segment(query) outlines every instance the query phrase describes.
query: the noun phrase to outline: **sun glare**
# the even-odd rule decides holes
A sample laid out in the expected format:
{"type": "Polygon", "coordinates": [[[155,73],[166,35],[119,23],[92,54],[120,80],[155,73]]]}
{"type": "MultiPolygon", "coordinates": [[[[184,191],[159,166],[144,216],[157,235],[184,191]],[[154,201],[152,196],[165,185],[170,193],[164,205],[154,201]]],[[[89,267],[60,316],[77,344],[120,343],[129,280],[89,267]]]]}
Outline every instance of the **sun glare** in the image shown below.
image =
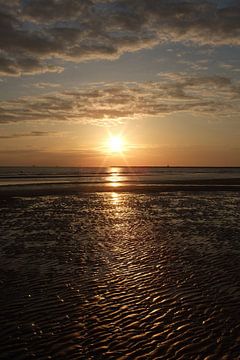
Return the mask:
{"type": "Polygon", "coordinates": [[[111,152],[115,153],[119,153],[123,151],[124,149],[124,143],[123,139],[119,136],[111,136],[109,139],[108,147],[111,152]]]}

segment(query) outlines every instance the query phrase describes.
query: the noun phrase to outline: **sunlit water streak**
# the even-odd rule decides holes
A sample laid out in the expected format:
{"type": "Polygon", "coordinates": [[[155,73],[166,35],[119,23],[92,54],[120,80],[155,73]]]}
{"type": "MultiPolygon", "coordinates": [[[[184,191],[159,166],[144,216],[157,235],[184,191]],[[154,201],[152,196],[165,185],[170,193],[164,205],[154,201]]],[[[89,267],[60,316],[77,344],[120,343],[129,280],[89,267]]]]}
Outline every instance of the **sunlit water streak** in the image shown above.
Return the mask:
{"type": "Polygon", "coordinates": [[[33,198],[21,198],[0,202],[1,296],[0,338],[1,350],[0,358],[8,359],[155,359],[238,359],[240,344],[240,322],[239,314],[240,292],[240,203],[239,193],[181,193],[143,194],[113,192],[75,196],[53,196],[33,198]]]}

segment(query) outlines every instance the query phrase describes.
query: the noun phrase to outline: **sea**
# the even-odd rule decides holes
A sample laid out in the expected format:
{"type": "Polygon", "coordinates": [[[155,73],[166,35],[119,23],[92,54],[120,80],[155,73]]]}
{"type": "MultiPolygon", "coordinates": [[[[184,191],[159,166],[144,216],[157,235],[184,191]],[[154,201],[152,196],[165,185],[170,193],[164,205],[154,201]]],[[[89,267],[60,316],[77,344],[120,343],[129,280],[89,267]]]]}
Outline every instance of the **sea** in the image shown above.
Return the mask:
{"type": "Polygon", "coordinates": [[[31,166],[33,167],[0,167],[0,186],[6,185],[49,184],[59,184],[63,183],[76,184],[126,184],[166,184],[179,182],[223,179],[236,179],[240,178],[240,167],[152,167],[119,167],[117,166],[107,167],[45,167],[31,166]]]}

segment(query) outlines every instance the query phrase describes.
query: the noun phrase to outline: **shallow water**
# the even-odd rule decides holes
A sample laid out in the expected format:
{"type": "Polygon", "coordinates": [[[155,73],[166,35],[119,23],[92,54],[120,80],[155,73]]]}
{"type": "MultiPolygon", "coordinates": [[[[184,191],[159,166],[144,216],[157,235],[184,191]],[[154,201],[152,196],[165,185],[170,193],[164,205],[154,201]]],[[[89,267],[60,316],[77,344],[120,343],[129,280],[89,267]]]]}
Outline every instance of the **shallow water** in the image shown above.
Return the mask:
{"type": "Polygon", "coordinates": [[[0,342],[2,359],[208,359],[240,359],[240,200],[238,192],[137,194],[136,193],[89,193],[81,196],[52,196],[14,199],[0,202],[0,249],[1,289],[0,342]]]}
{"type": "Polygon", "coordinates": [[[80,184],[84,185],[89,184],[107,184],[118,185],[127,183],[136,184],[159,184],[192,181],[198,181],[211,180],[215,181],[224,180],[240,180],[240,167],[231,167],[227,168],[219,167],[145,167],[107,167],[103,168],[65,167],[0,167],[0,186],[20,185],[55,184],[80,184]]]}

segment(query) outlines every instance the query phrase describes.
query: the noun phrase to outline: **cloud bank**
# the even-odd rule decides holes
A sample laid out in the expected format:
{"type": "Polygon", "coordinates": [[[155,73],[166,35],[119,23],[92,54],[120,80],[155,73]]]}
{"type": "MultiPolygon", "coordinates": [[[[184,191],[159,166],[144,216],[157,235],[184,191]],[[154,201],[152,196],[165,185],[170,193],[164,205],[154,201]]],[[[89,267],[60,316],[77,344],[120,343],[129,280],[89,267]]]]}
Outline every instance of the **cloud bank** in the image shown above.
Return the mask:
{"type": "Polygon", "coordinates": [[[124,119],[166,115],[177,112],[189,112],[199,114],[205,114],[217,116],[229,116],[239,113],[240,107],[240,103],[239,99],[240,89],[239,83],[234,83],[230,78],[218,76],[190,76],[185,74],[175,73],[161,74],[159,82],[127,83],[129,82],[97,84],[82,88],[56,92],[44,95],[32,97],[25,97],[14,100],[4,101],[0,102],[0,123],[4,124],[9,123],[28,121],[32,122],[41,121],[53,122],[62,121],[74,121],[99,125],[121,122],[124,119]]]}
{"type": "Polygon", "coordinates": [[[22,74],[32,74],[44,72],[59,72],[63,70],[62,66],[53,65],[52,59],[57,59],[78,62],[94,59],[115,59],[125,52],[131,52],[146,48],[150,48],[158,44],[169,42],[181,42],[193,44],[230,45],[239,45],[240,41],[240,5],[238,1],[232,1],[229,6],[218,8],[217,1],[209,0],[88,0],[32,0],[24,1],[12,0],[8,2],[0,0],[0,42],[1,46],[0,59],[0,74],[8,76],[18,76],[22,74]]]}

